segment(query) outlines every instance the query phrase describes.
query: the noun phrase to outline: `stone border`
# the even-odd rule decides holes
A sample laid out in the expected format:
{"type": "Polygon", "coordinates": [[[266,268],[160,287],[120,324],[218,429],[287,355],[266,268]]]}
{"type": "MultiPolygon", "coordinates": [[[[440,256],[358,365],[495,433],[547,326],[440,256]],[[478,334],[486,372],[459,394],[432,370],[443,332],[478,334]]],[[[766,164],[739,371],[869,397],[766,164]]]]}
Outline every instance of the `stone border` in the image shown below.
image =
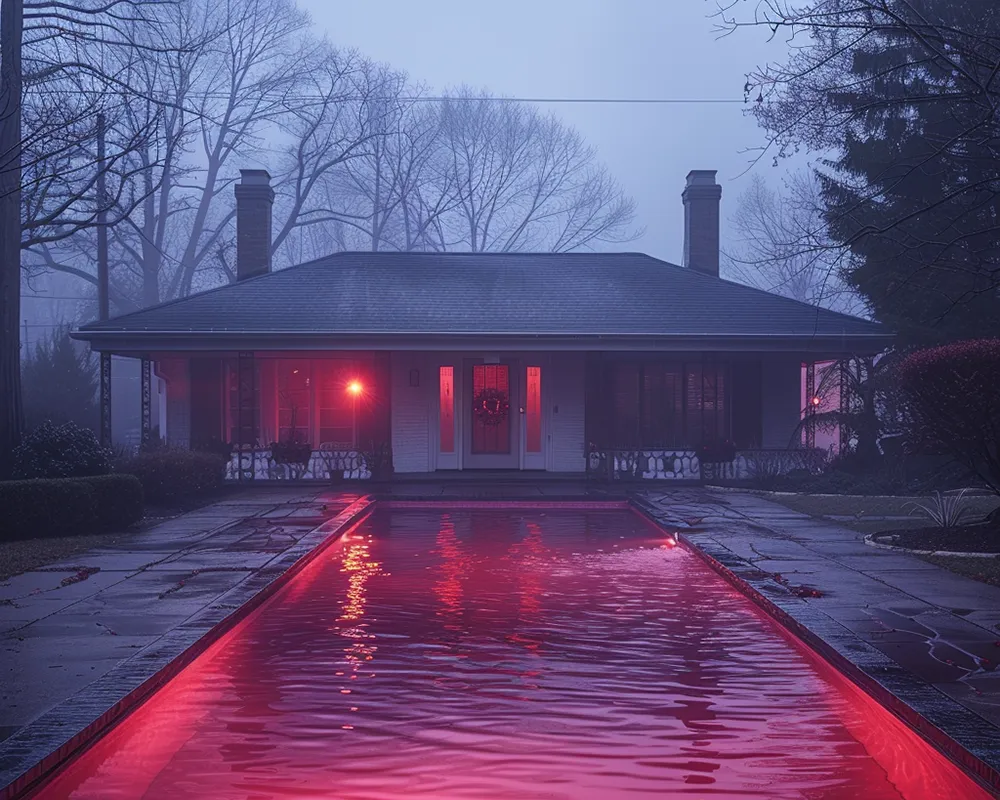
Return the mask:
{"type": "Polygon", "coordinates": [[[61,767],[123,719],[280,589],[346,532],[364,520],[373,509],[376,502],[369,496],[363,496],[312,531],[245,580],[222,595],[211,605],[191,617],[130,658],[118,665],[79,693],[45,713],[0,744],[0,800],[15,800],[38,788],[61,767]]]}
{"type": "Polygon", "coordinates": [[[691,538],[692,527],[636,496],[632,501],[635,510],[658,527],[672,529],[677,540],[700,557],[734,587],[862,690],[921,736],[937,750],[978,781],[990,792],[1000,796],[1000,730],[984,719],[901,666],[851,631],[809,604],[807,600],[793,596],[771,576],[715,541],[697,542],[691,538]]]}
{"type": "Polygon", "coordinates": [[[987,553],[954,551],[936,550],[926,550],[912,549],[897,545],[893,545],[875,541],[874,537],[892,535],[891,531],[865,535],[864,540],[865,544],[874,548],[916,555],[943,556],[969,558],[1000,559],[1000,553],[987,553]]]}

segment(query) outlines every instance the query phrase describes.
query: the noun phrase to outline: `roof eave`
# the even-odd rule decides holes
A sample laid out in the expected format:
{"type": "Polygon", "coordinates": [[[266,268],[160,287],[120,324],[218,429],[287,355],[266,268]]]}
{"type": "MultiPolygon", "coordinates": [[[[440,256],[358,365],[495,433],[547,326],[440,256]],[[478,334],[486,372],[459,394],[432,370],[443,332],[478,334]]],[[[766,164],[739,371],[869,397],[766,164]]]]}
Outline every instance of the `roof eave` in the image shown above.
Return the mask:
{"type": "Polygon", "coordinates": [[[641,333],[615,334],[526,332],[516,333],[446,332],[407,333],[389,332],[325,332],[270,331],[262,332],[234,331],[165,331],[97,330],[83,328],[72,333],[73,338],[89,342],[95,351],[144,352],[271,350],[324,350],[337,349],[360,350],[480,350],[484,348],[503,350],[592,350],[597,349],[666,350],[791,351],[849,353],[875,353],[891,345],[894,337],[887,333],[787,334],[673,334],[641,333]]]}

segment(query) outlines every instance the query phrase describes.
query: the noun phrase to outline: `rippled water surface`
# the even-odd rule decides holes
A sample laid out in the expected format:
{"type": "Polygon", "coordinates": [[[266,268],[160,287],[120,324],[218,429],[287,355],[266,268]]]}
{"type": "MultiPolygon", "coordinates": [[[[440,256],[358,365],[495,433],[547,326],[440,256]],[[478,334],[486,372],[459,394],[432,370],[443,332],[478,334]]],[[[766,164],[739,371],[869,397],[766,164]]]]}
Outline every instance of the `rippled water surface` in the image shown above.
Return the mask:
{"type": "Polygon", "coordinates": [[[252,798],[258,800],[301,798],[732,798],[969,799],[987,796],[902,725],[806,652],[698,559],[681,548],[666,547],[661,533],[628,511],[548,512],[383,510],[335,546],[56,779],[40,796],[47,798],[252,798]]]}

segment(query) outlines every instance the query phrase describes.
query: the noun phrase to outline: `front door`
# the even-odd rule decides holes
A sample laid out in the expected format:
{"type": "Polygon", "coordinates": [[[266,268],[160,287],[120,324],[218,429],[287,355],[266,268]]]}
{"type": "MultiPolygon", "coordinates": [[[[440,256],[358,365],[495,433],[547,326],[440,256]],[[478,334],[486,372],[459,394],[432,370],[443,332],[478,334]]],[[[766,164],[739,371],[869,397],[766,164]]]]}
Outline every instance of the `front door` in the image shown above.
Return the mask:
{"type": "Polygon", "coordinates": [[[516,367],[508,363],[471,363],[466,370],[466,389],[464,407],[464,428],[468,433],[464,438],[464,467],[471,469],[520,469],[520,398],[516,367]]]}

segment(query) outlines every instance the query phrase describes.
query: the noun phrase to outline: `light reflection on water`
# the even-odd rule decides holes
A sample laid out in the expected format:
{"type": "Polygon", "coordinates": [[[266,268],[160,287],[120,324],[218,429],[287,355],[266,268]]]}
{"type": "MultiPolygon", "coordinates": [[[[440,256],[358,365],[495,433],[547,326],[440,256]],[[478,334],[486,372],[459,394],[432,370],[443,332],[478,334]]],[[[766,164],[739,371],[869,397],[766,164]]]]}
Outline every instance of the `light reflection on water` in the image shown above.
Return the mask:
{"type": "Polygon", "coordinates": [[[691,553],[663,546],[663,536],[630,512],[505,512],[493,510],[450,513],[406,511],[380,512],[326,554],[65,772],[41,794],[47,798],[255,798],[564,798],[669,797],[924,800],[987,797],[930,748],[822,663],[818,663],[691,553]]]}

